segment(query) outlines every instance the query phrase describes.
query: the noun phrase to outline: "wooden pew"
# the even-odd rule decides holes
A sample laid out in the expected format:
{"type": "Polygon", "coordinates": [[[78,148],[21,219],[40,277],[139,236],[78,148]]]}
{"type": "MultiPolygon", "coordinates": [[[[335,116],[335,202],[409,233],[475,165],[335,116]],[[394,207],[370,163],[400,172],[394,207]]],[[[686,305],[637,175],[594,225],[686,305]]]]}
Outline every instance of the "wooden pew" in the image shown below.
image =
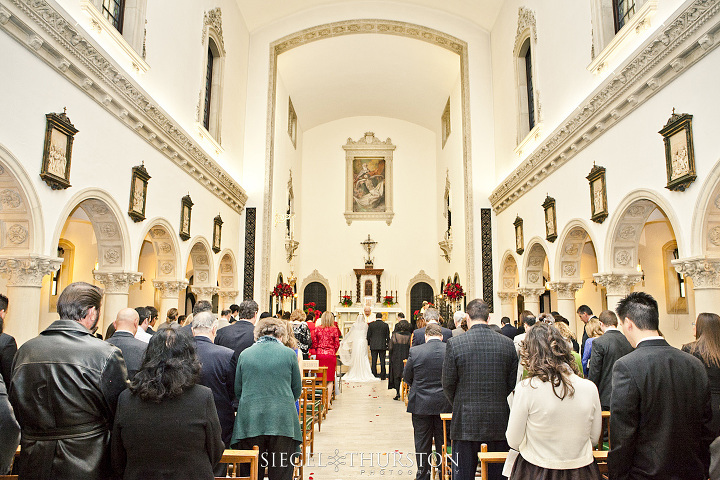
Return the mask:
{"type": "MultiPolygon", "coordinates": [[[[504,463],[509,452],[487,452],[487,445],[483,444],[481,447],[481,452],[478,453],[478,457],[481,467],[481,475],[483,480],[488,478],[488,465],[491,463],[504,463]]],[[[598,464],[601,473],[607,473],[607,463],[608,451],[600,451],[594,450],[593,455],[598,464]]]]}
{"type": "MultiPolygon", "coordinates": [[[[604,433],[607,429],[609,435],[609,427],[610,411],[603,411],[601,415],[602,415],[602,425],[597,447],[596,446],[595,450],[603,450],[603,443],[604,433]]],[[[608,448],[610,447],[609,438],[608,434],[608,448]]]]}
{"type": "Polygon", "coordinates": [[[451,475],[450,470],[447,459],[448,449],[448,445],[447,426],[448,422],[452,420],[452,413],[441,413],[440,416],[443,423],[443,436],[442,455],[441,476],[441,480],[450,480],[451,475]]]}

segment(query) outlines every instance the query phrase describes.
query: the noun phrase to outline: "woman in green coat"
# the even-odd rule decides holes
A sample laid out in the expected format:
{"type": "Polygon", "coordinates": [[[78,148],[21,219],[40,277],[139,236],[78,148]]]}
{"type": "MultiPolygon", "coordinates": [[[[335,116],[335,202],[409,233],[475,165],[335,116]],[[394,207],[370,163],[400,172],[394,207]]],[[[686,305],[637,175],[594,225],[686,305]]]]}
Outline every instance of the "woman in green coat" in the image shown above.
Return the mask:
{"type": "Polygon", "coordinates": [[[235,382],[235,392],[239,402],[231,444],[233,448],[250,449],[257,444],[260,454],[259,465],[261,471],[267,466],[270,480],[291,480],[293,472],[293,460],[299,455],[297,447],[302,442],[302,433],[295,402],[300,397],[302,390],[301,374],[296,354],[283,344],[288,335],[287,327],[280,319],[266,318],[258,321],[253,333],[257,342],[242,352],[238,359],[235,382]]]}

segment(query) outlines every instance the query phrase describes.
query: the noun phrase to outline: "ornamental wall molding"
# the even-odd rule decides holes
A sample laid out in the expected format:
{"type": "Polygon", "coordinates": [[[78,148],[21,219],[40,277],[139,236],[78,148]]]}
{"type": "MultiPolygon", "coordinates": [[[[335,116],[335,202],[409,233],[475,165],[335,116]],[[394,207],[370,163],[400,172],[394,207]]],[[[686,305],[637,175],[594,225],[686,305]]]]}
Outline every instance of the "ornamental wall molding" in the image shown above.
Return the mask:
{"type": "Polygon", "coordinates": [[[208,29],[211,28],[215,33],[219,48],[224,57],[225,51],[222,27],[222,14],[219,6],[204,13],[204,17],[202,35],[202,45],[206,45],[206,41],[208,37],[208,29]]]}
{"type": "Polygon", "coordinates": [[[44,256],[42,255],[30,255],[26,256],[4,256],[0,257],[0,274],[7,278],[7,286],[18,287],[41,287],[43,277],[58,270],[63,262],[62,258],[44,256]]]}
{"type": "Polygon", "coordinates": [[[180,291],[184,290],[188,286],[188,282],[183,280],[178,281],[172,280],[153,280],[153,285],[156,290],[160,293],[160,297],[164,299],[177,299],[179,295],[180,291]]]}
{"type": "Polygon", "coordinates": [[[720,42],[715,38],[720,26],[720,21],[717,17],[720,10],[720,0],[695,0],[671,18],[641,46],[616,74],[612,74],[569,115],[530,156],[500,183],[488,198],[496,213],[500,213],[533,188],[650,98],[717,47],[720,42]]]}
{"type": "Polygon", "coordinates": [[[219,289],[215,287],[192,286],[192,292],[196,294],[198,300],[211,300],[212,296],[218,293],[219,289]]]}
{"type": "Polygon", "coordinates": [[[616,296],[625,296],[632,292],[633,286],[640,282],[642,275],[641,273],[598,273],[592,275],[599,286],[606,287],[607,295],[616,296]]]}
{"type": "Polygon", "coordinates": [[[539,302],[539,297],[545,293],[545,288],[530,288],[524,287],[526,288],[518,288],[517,293],[523,296],[526,302],[535,303],[539,302]]]}
{"type": "Polygon", "coordinates": [[[502,305],[513,304],[518,295],[518,293],[514,291],[498,291],[497,293],[502,305]]]}
{"type": "Polygon", "coordinates": [[[76,26],[77,22],[70,19],[65,12],[43,0],[10,0],[0,9],[0,28],[28,50],[73,84],[153,147],[178,166],[188,175],[237,212],[241,213],[247,200],[247,194],[189,135],[180,124],[173,120],[132,77],[116,66],[109,56],[99,50],[89,34],[76,26]]]}
{"type": "Polygon", "coordinates": [[[105,294],[128,294],[130,285],[134,284],[140,281],[143,273],[137,272],[106,272],[95,270],[93,270],[93,278],[103,284],[105,292],[105,294]]]}
{"type": "MultiPolygon", "coordinates": [[[[336,22],[320,25],[296,32],[279,39],[270,45],[269,72],[266,129],[266,153],[262,227],[263,231],[262,258],[270,258],[272,235],[272,204],[274,180],[274,149],[276,109],[277,56],[294,48],[319,40],[354,34],[381,34],[394,35],[424,41],[458,54],[460,62],[462,127],[464,196],[464,205],[466,232],[465,237],[465,255],[466,283],[468,295],[475,296],[475,258],[474,225],[474,208],[472,182],[472,154],[470,126],[468,50],[467,42],[455,37],[421,25],[389,20],[371,19],[361,19],[336,22]]],[[[261,275],[260,298],[268,298],[271,287],[270,262],[263,262],[261,275]]]]}
{"type": "Polygon", "coordinates": [[[234,300],[239,294],[239,290],[219,290],[218,294],[221,298],[230,299],[234,300]]]}
{"type": "Polygon", "coordinates": [[[550,282],[549,285],[551,290],[557,292],[558,300],[574,300],[576,292],[580,290],[584,286],[584,281],[570,282],[561,282],[550,282]]]}
{"type": "Polygon", "coordinates": [[[720,288],[720,258],[696,257],[674,260],[673,259],[672,264],[677,272],[684,276],[692,278],[694,289],[720,288]]]}

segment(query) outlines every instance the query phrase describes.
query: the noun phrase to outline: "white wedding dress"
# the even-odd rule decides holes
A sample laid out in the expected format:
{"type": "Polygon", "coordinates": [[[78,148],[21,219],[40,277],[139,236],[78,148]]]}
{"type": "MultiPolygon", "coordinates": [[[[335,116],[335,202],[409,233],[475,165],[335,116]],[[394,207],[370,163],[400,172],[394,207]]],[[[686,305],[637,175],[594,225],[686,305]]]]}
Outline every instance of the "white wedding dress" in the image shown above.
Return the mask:
{"type": "Polygon", "coordinates": [[[368,357],[369,349],[367,339],[367,333],[368,327],[362,315],[361,315],[340,344],[339,352],[340,358],[343,364],[350,367],[349,371],[341,377],[342,379],[349,382],[373,382],[381,380],[373,375],[370,368],[370,362],[368,357]]]}

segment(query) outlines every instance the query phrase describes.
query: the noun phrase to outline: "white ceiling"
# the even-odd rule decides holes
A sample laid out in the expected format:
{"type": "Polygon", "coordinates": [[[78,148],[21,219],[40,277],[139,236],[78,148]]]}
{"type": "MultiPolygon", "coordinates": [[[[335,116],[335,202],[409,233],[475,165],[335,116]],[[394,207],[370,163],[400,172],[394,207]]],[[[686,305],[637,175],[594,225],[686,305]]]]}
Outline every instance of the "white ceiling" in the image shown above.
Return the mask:
{"type": "Polygon", "coordinates": [[[278,56],[278,74],[290,94],[301,130],[306,131],[318,125],[342,118],[357,116],[380,116],[397,118],[418,124],[434,131],[439,129],[441,115],[449,96],[459,77],[459,55],[422,41],[389,35],[351,35],[314,42],[291,50],[278,56]]]}
{"type": "MultiPolygon", "coordinates": [[[[251,34],[256,30],[290,15],[315,7],[334,4],[343,4],[356,3],[356,0],[236,0],[251,34]]],[[[490,32],[504,0],[396,0],[392,3],[405,4],[411,6],[418,6],[443,11],[467,19],[490,32]]]]}

